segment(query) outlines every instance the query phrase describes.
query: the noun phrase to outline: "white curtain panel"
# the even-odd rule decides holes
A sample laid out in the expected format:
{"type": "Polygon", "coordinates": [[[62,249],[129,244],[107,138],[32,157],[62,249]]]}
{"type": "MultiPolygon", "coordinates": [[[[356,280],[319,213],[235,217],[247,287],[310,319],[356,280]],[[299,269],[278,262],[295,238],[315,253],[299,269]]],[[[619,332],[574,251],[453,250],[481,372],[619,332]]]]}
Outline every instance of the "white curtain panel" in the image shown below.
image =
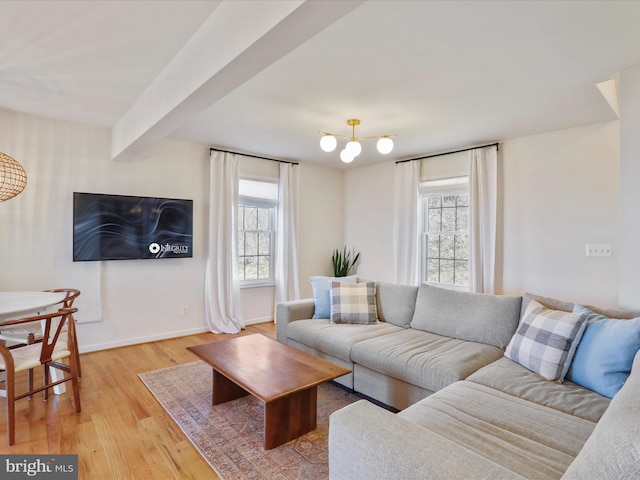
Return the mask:
{"type": "Polygon", "coordinates": [[[420,181],[420,161],[411,161],[396,164],[394,190],[394,226],[393,237],[395,282],[400,284],[419,285],[419,209],[420,195],[419,191],[420,181]]]}
{"type": "Polygon", "coordinates": [[[241,312],[237,260],[237,222],[239,177],[238,173],[239,157],[235,154],[213,151],[211,156],[210,175],[210,197],[208,255],[205,274],[205,314],[209,330],[214,333],[238,333],[244,326],[241,312]]]}
{"type": "Polygon", "coordinates": [[[470,164],[469,186],[470,198],[470,287],[472,292],[481,293],[494,293],[495,287],[495,268],[497,217],[497,146],[491,146],[478,149],[474,149],[469,152],[470,164]]]}
{"type": "Polygon", "coordinates": [[[299,178],[299,167],[292,164],[280,163],[278,194],[279,198],[278,205],[276,244],[275,282],[275,307],[279,303],[300,298],[298,270],[297,247],[296,212],[299,178]]]}

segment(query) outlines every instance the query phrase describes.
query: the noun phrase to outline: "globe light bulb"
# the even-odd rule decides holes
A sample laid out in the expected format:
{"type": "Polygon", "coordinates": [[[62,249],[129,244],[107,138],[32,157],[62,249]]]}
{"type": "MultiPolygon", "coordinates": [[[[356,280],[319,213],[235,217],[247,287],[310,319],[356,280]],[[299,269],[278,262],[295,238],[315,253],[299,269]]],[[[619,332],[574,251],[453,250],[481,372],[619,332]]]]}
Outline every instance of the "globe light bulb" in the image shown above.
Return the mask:
{"type": "Polygon", "coordinates": [[[335,137],[331,135],[325,135],[321,137],[320,144],[321,149],[326,152],[331,152],[335,149],[337,145],[337,141],[335,137]]]}
{"type": "Polygon", "coordinates": [[[377,150],[382,154],[386,154],[390,153],[393,149],[394,145],[392,139],[388,137],[383,137],[378,140],[377,145],[377,150]]]}
{"type": "Polygon", "coordinates": [[[341,151],[340,155],[340,159],[345,163],[351,163],[354,159],[355,158],[346,148],[341,151]]]}
{"type": "Polygon", "coordinates": [[[346,144],[345,149],[346,150],[355,158],[357,156],[361,153],[362,148],[359,142],[352,140],[346,144]]]}

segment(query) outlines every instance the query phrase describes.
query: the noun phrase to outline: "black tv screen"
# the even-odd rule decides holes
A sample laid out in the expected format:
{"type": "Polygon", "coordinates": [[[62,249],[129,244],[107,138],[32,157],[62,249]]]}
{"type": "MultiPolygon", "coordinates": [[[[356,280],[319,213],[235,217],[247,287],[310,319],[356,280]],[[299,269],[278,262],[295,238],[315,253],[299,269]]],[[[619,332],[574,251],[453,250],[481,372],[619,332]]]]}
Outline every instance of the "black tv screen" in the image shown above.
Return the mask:
{"type": "Polygon", "coordinates": [[[193,200],[116,195],[74,192],[73,209],[73,261],[86,261],[140,259],[177,258],[192,257],[193,200]]]}

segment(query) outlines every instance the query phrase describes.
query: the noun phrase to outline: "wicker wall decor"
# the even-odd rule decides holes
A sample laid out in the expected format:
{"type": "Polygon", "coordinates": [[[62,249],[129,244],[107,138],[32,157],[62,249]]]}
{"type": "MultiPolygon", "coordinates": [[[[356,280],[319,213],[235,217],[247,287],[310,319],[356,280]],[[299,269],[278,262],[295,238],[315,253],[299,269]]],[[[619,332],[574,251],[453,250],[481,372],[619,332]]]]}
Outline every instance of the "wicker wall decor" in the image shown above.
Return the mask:
{"type": "Polygon", "coordinates": [[[14,159],[8,155],[0,152],[0,201],[5,201],[19,194],[25,188],[27,179],[25,171],[21,165],[14,159]]]}

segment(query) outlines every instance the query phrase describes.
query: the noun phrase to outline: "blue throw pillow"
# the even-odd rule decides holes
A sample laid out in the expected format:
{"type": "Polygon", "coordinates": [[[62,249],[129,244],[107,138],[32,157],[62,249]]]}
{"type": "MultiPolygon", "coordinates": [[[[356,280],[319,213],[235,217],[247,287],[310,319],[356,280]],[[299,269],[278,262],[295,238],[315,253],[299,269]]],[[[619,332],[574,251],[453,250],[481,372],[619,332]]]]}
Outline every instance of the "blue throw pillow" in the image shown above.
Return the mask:
{"type": "Polygon", "coordinates": [[[357,283],[357,276],[354,275],[346,277],[311,276],[310,279],[312,285],[314,301],[314,314],[312,318],[324,318],[329,319],[330,317],[331,304],[330,299],[330,292],[332,281],[336,281],[352,283],[357,283]]]}
{"type": "Polygon", "coordinates": [[[567,379],[611,399],[622,387],[629,376],[634,358],[640,347],[640,317],[631,320],[613,319],[595,313],[583,306],[576,304],[573,311],[577,313],[588,313],[588,324],[575,354],[571,368],[567,375],[567,379]]]}

